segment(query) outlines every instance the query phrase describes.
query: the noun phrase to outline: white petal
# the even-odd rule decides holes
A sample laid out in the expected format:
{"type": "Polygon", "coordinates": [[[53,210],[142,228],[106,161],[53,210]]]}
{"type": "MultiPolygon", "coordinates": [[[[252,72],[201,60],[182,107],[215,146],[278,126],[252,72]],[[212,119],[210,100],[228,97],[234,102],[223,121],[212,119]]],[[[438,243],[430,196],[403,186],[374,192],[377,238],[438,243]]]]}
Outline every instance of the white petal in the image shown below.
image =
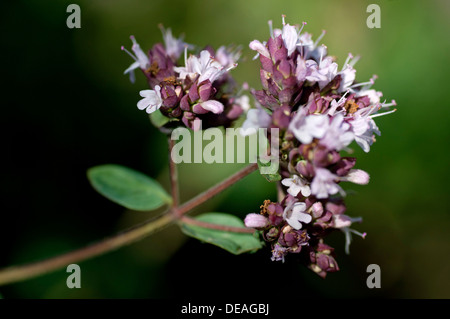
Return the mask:
{"type": "Polygon", "coordinates": [[[293,213],[304,212],[306,209],[306,204],[302,202],[299,202],[295,203],[292,209],[293,213]]]}
{"type": "Polygon", "coordinates": [[[159,109],[160,105],[159,106],[157,105],[150,105],[146,110],[147,113],[150,114],[154,112],[159,109]]]}
{"type": "Polygon", "coordinates": [[[287,23],[283,28],[282,35],[285,45],[288,50],[288,55],[290,55],[295,51],[298,38],[297,32],[295,28],[296,27],[291,26],[287,23]]]}
{"type": "Polygon", "coordinates": [[[289,187],[294,183],[294,179],[292,178],[286,178],[281,181],[282,185],[287,186],[285,187],[289,187]]]}
{"type": "Polygon", "coordinates": [[[302,226],[301,222],[294,218],[296,217],[293,216],[289,218],[288,217],[287,221],[290,226],[297,230],[301,229],[302,227],[302,226]]]}
{"type": "Polygon", "coordinates": [[[308,197],[311,195],[311,190],[309,186],[306,185],[301,188],[301,192],[303,196],[308,197]]]}
{"type": "Polygon", "coordinates": [[[132,49],[136,56],[138,60],[139,64],[140,67],[144,69],[145,68],[149,65],[149,59],[148,57],[136,42],[135,42],[132,47],[132,49]]]}
{"type": "Polygon", "coordinates": [[[299,212],[298,214],[297,212],[296,218],[300,221],[307,224],[311,222],[312,220],[312,216],[306,213],[303,213],[299,212]]]}
{"type": "Polygon", "coordinates": [[[147,108],[150,104],[150,102],[148,98],[145,98],[138,101],[137,106],[140,110],[143,110],[147,108]]]}
{"type": "Polygon", "coordinates": [[[294,183],[289,187],[290,188],[286,191],[291,195],[295,197],[295,195],[296,197],[301,190],[301,187],[298,185],[294,183]]]}
{"type": "Polygon", "coordinates": [[[298,230],[302,228],[302,222],[305,223],[310,223],[312,219],[311,215],[304,213],[304,209],[306,208],[306,204],[301,202],[299,203],[295,203],[293,208],[291,212],[287,214],[287,218],[286,219],[290,226],[298,230]]]}
{"type": "Polygon", "coordinates": [[[199,61],[202,67],[205,68],[207,67],[211,59],[211,56],[209,52],[210,51],[204,50],[200,52],[200,57],[199,61]]]}
{"type": "Polygon", "coordinates": [[[194,56],[190,56],[188,60],[188,65],[186,66],[189,73],[193,73],[200,74],[202,73],[202,67],[200,62],[198,58],[194,56]]]}
{"type": "Polygon", "coordinates": [[[355,140],[358,145],[362,148],[364,152],[368,153],[370,150],[370,143],[365,139],[361,137],[357,136],[355,136],[355,140]]]}
{"type": "Polygon", "coordinates": [[[140,65],[139,62],[135,61],[137,62],[132,63],[124,72],[124,74],[126,74],[140,67],[138,66],[140,65]]]}
{"type": "Polygon", "coordinates": [[[257,40],[253,40],[249,45],[250,49],[257,51],[259,53],[264,56],[268,58],[270,58],[270,56],[269,52],[265,46],[259,41],[257,40]]]}
{"type": "Polygon", "coordinates": [[[352,223],[351,218],[348,216],[338,214],[340,215],[333,215],[334,227],[335,228],[340,228],[349,227],[352,223]]]}
{"type": "Polygon", "coordinates": [[[139,93],[141,97],[147,98],[151,96],[154,92],[153,90],[141,90],[139,93]]]}

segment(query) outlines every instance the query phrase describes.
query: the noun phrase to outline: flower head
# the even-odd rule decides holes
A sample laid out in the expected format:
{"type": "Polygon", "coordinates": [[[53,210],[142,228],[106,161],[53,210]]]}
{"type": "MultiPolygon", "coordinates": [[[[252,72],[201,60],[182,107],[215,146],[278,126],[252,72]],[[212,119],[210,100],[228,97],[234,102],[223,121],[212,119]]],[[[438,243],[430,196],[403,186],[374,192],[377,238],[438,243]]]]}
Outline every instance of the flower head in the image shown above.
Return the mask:
{"type": "Polygon", "coordinates": [[[144,70],[150,66],[150,62],[148,57],[142,50],[136,40],[134,36],[130,36],[130,40],[131,39],[133,44],[132,46],[132,50],[134,53],[134,55],[129,51],[122,46],[121,49],[131,56],[131,57],[136,61],[129,66],[124,72],[124,74],[129,74],[130,78],[130,81],[134,83],[135,79],[134,70],[139,68],[144,70]]]}
{"type": "Polygon", "coordinates": [[[350,54],[340,67],[336,59],[328,54],[328,48],[320,42],[325,34],[325,30],[316,40],[302,28],[286,23],[283,15],[283,28],[274,30],[269,20],[270,36],[266,41],[252,40],[248,46],[256,52],[260,62],[260,77],[262,90],[251,90],[261,109],[249,110],[242,128],[274,127],[279,129],[279,151],[281,184],[278,193],[280,200],[278,204],[271,203],[272,210],[265,209],[269,224],[263,231],[263,238],[272,246],[272,260],[284,260],[291,253],[300,253],[308,261],[307,266],[321,277],[325,277],[327,273],[339,270],[332,248],[324,243],[325,238],[333,229],[345,232],[347,252],[352,234],[364,235],[350,228],[352,223],[359,220],[343,214],[346,209],[344,202],[345,192],[339,182],[351,182],[362,185],[369,183],[369,174],[355,167],[357,158],[341,156],[341,151],[351,151],[349,147],[354,140],[366,153],[380,132],[373,118],[395,112],[376,113],[382,109],[395,105],[395,101],[380,103],[381,92],[372,89],[376,75],[366,82],[357,82],[355,65],[359,58],[350,54]]]}
{"type": "Polygon", "coordinates": [[[310,196],[311,192],[310,188],[305,179],[302,178],[297,175],[293,175],[292,178],[286,178],[281,181],[281,182],[284,186],[288,187],[287,191],[290,195],[295,196],[296,196],[300,193],[304,196],[306,197],[310,196]]]}
{"type": "Polygon", "coordinates": [[[191,79],[195,79],[198,75],[198,83],[208,80],[212,83],[216,80],[222,75],[229,70],[235,67],[237,65],[235,64],[227,68],[226,68],[218,61],[214,59],[211,55],[209,51],[205,50],[200,52],[200,58],[192,54],[185,62],[185,67],[175,67],[174,70],[179,73],[179,79],[185,79],[188,75],[191,79]]]}
{"type": "Polygon", "coordinates": [[[318,198],[326,198],[339,192],[341,195],[345,195],[344,190],[335,182],[339,181],[339,177],[331,172],[327,169],[323,168],[316,168],[315,172],[315,176],[311,184],[311,192],[318,198]]]}
{"type": "Polygon", "coordinates": [[[311,143],[314,138],[322,138],[326,132],[328,128],[329,122],[328,116],[324,115],[318,114],[307,115],[307,109],[302,107],[297,113],[292,120],[289,126],[289,128],[300,142],[307,144],[311,143]]]}
{"type": "Polygon", "coordinates": [[[165,29],[162,25],[158,26],[160,27],[162,33],[165,46],[165,48],[167,55],[171,57],[173,60],[177,60],[181,55],[184,51],[186,47],[190,48],[193,46],[188,44],[183,41],[183,37],[177,38],[174,37],[170,28],[165,29]]]}
{"type": "Polygon", "coordinates": [[[161,87],[156,85],[154,90],[144,90],[140,91],[140,95],[144,98],[140,100],[137,104],[138,108],[141,110],[146,110],[147,113],[152,113],[160,108],[162,104],[161,91],[161,87]]]}
{"type": "Polygon", "coordinates": [[[354,137],[353,133],[350,129],[350,124],[344,121],[344,116],[341,114],[336,114],[332,119],[328,126],[326,131],[320,141],[320,144],[326,146],[330,150],[335,150],[339,151],[343,149],[349,145],[353,141],[354,137]]]}
{"type": "Polygon", "coordinates": [[[298,230],[302,228],[302,223],[307,223],[311,222],[312,218],[310,214],[306,213],[306,204],[302,202],[297,202],[289,205],[285,208],[283,215],[284,218],[292,228],[298,230]]]}

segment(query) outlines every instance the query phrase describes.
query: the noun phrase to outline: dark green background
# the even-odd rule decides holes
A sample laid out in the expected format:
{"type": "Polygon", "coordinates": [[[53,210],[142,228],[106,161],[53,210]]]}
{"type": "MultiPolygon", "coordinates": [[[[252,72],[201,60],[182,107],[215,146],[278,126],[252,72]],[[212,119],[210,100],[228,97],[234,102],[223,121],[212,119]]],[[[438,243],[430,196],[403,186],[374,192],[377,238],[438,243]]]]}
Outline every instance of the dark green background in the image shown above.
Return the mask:
{"type": "MultiPolygon", "coordinates": [[[[374,74],[380,76],[374,88],[383,91],[385,99],[396,99],[399,112],[376,120],[382,134],[367,155],[354,146],[359,167],[372,175],[368,186],[344,185],[358,193],[347,197],[348,215],[364,217],[364,223],[355,227],[368,233],[367,239],[354,238],[350,256],[344,255],[344,234],[334,233],[328,241],[336,248],[341,271],[323,280],[294,262],[272,263],[268,249],[254,255],[232,256],[218,248],[188,239],[175,227],[126,248],[80,264],[82,272],[82,288],[70,290],[65,285],[67,274],[64,270],[22,283],[0,287],[0,293],[6,298],[150,298],[208,296],[228,296],[297,298],[301,296],[352,297],[450,298],[450,272],[449,159],[449,51],[450,1],[229,1],[77,1],[82,11],[82,29],[66,28],[66,6],[74,1],[33,1],[1,4],[2,110],[0,118],[2,170],[0,188],[1,200],[0,267],[44,258],[85,245],[148,218],[152,213],[129,212],[101,197],[88,184],[84,171],[91,166],[107,163],[122,164],[144,172],[156,178],[167,188],[167,155],[165,138],[150,125],[145,113],[137,111],[138,91],[147,87],[141,76],[133,86],[122,73],[132,60],[119,49],[122,44],[130,47],[129,35],[134,34],[144,49],[161,40],[158,22],[172,28],[175,34],[185,32],[187,42],[200,45],[242,44],[246,58],[233,73],[237,80],[258,88],[258,63],[252,61],[248,43],[254,39],[268,39],[267,20],[272,19],[276,27],[281,25],[281,14],[286,14],[288,23],[309,22],[305,30],[317,36],[325,28],[328,32],[323,41],[342,65],[348,52],[363,56],[356,66],[358,81],[365,81],[374,74]],[[366,287],[366,266],[373,263],[381,265],[383,288],[371,290],[366,287]],[[381,6],[381,29],[368,29],[366,8],[372,2],[381,6]]],[[[240,216],[257,211],[263,199],[275,197],[273,187],[255,173],[197,211],[224,211],[240,216]]],[[[237,170],[241,165],[215,165],[185,164],[180,166],[181,198],[186,200],[237,170]]]]}

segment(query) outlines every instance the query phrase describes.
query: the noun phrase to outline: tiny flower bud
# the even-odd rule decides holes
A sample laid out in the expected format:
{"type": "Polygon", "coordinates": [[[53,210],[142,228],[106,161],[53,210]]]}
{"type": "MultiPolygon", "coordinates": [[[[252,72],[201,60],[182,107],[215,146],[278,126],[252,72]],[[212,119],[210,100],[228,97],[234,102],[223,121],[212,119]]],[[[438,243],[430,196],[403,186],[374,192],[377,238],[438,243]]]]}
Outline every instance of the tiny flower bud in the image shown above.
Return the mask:
{"type": "Polygon", "coordinates": [[[268,220],[264,215],[252,213],[247,215],[244,221],[246,227],[251,228],[265,228],[268,224],[268,220]]]}
{"type": "Polygon", "coordinates": [[[321,202],[317,202],[313,204],[311,208],[312,215],[314,218],[318,218],[322,216],[323,212],[323,206],[321,202]]]}
{"type": "Polygon", "coordinates": [[[363,185],[368,184],[370,178],[368,173],[362,170],[358,169],[352,169],[347,175],[341,178],[342,181],[347,181],[363,185]]]}

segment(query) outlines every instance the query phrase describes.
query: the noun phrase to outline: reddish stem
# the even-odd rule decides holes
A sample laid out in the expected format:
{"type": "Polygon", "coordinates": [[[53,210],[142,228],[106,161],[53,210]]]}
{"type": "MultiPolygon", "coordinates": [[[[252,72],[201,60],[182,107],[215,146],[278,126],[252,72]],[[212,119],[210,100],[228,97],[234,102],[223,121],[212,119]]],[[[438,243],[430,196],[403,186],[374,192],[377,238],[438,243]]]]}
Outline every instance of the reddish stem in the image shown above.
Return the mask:
{"type": "Polygon", "coordinates": [[[179,201],[180,203],[179,197],[178,178],[177,167],[175,163],[173,162],[172,157],[172,150],[174,146],[174,142],[169,136],[168,140],[169,148],[169,168],[171,187],[171,192],[173,204],[173,207],[176,208],[179,206],[179,201]]]}
{"type": "Polygon", "coordinates": [[[185,216],[183,216],[179,219],[183,222],[187,224],[198,226],[211,229],[223,231],[227,232],[244,233],[254,233],[255,229],[250,228],[238,227],[222,225],[205,222],[185,216]]]}

